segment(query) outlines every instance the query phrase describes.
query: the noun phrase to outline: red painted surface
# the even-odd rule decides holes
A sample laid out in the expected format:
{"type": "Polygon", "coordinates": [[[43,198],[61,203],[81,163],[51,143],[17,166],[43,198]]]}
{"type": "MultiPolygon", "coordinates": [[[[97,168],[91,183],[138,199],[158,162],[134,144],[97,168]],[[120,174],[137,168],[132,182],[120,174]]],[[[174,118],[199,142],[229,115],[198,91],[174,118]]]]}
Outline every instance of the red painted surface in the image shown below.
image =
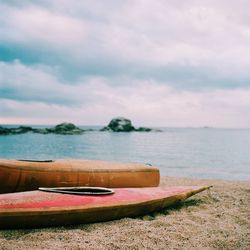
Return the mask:
{"type": "Polygon", "coordinates": [[[137,202],[141,202],[165,198],[197,189],[199,187],[182,187],[167,187],[145,188],[118,188],[114,189],[115,193],[111,195],[99,196],[85,196],[64,194],[43,192],[44,191],[33,191],[17,193],[1,194],[0,197],[0,211],[7,209],[11,212],[11,209],[21,208],[25,209],[48,208],[60,208],[75,207],[84,206],[93,207],[96,205],[117,205],[130,203],[137,202]]]}

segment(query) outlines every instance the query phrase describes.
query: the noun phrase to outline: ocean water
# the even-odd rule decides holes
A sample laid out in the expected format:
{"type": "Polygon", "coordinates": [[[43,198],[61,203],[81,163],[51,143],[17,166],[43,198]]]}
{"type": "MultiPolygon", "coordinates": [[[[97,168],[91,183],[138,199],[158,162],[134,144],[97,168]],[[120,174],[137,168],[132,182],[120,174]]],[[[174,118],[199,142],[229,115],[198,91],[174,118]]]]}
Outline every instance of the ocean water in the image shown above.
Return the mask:
{"type": "Polygon", "coordinates": [[[121,133],[99,132],[87,132],[81,135],[62,135],[50,134],[46,135],[30,133],[17,135],[0,136],[0,158],[15,159],[29,159],[40,160],[72,158],[83,159],[94,159],[125,162],[147,163],[159,167],[162,176],[182,176],[198,178],[208,178],[232,180],[250,180],[250,130],[246,129],[184,128],[164,128],[162,132],[153,132],[147,133],[143,132],[121,133]]]}

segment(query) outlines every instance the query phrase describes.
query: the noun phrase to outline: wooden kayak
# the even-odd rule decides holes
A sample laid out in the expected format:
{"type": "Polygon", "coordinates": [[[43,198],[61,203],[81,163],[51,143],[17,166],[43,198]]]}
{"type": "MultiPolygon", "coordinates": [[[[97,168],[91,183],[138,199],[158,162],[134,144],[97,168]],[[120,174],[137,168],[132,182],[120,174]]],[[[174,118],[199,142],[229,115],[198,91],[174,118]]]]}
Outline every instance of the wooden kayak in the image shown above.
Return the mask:
{"type": "Polygon", "coordinates": [[[40,227],[61,226],[85,223],[99,222],[123,218],[124,217],[133,217],[143,215],[163,209],[166,207],[182,201],[193,195],[202,191],[210,187],[188,186],[179,186],[175,187],[162,187],[140,188],[113,188],[114,194],[97,196],[64,194],[60,193],[52,193],[40,191],[33,191],[14,193],[0,194],[0,229],[15,228],[33,228],[40,227]]]}
{"type": "Polygon", "coordinates": [[[90,186],[113,187],[151,187],[158,186],[160,177],[159,170],[158,168],[141,164],[120,163],[92,160],[67,160],[45,161],[10,160],[0,160],[0,193],[16,192],[23,191],[35,190],[43,186],[47,187],[70,186],[90,186]]]}

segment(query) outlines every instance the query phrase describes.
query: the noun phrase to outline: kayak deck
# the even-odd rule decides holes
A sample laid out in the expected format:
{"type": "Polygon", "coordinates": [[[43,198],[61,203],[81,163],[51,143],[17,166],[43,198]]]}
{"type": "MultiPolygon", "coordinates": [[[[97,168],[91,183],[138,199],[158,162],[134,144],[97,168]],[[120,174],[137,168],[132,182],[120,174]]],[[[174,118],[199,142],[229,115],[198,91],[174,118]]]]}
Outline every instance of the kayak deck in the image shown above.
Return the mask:
{"type": "Polygon", "coordinates": [[[89,186],[118,188],[129,187],[153,187],[159,185],[160,175],[158,168],[141,164],[123,163],[110,162],[106,161],[86,160],[68,160],[46,161],[41,162],[37,161],[9,160],[0,160],[0,193],[18,192],[23,191],[35,190],[41,187],[54,187],[89,186]]]}
{"type": "Polygon", "coordinates": [[[189,186],[184,187],[164,187],[142,188],[114,188],[115,194],[98,196],[84,196],[55,193],[50,193],[39,191],[33,191],[0,195],[0,228],[4,229],[9,228],[43,227],[96,222],[118,219],[125,217],[133,217],[149,213],[160,210],[168,206],[184,200],[191,196],[208,188],[209,187],[189,186]]]}

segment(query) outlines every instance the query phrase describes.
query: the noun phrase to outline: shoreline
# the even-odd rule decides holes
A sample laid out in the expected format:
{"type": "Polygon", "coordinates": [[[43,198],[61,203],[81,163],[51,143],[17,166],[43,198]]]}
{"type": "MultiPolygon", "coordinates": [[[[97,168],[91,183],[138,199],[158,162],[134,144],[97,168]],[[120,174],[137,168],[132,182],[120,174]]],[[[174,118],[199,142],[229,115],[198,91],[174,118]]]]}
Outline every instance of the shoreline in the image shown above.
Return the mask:
{"type": "Polygon", "coordinates": [[[60,227],[36,229],[6,230],[0,230],[0,249],[57,249],[61,248],[72,249],[205,249],[249,249],[250,243],[250,206],[249,202],[250,198],[250,181],[240,181],[205,179],[200,179],[184,177],[165,177],[161,177],[160,186],[165,185],[171,186],[182,185],[210,185],[214,186],[208,191],[205,191],[190,198],[182,203],[155,213],[135,218],[126,218],[119,220],[98,223],[77,225],[69,227],[60,227]]]}

